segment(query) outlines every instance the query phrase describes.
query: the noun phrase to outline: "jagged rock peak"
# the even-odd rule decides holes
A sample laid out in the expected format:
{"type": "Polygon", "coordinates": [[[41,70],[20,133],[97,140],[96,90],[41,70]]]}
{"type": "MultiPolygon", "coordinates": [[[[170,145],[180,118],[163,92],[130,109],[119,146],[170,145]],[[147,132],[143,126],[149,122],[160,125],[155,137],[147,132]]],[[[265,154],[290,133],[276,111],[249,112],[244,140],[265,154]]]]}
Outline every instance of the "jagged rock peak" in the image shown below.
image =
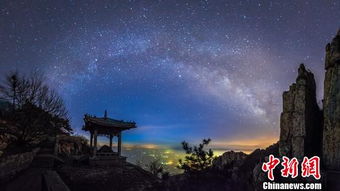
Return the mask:
{"type": "Polygon", "coordinates": [[[298,71],[298,75],[295,83],[290,86],[289,91],[285,91],[283,94],[283,109],[280,120],[280,131],[279,152],[281,156],[295,157],[300,158],[314,154],[319,154],[321,150],[321,137],[320,135],[322,131],[321,120],[321,113],[318,107],[316,99],[316,87],[313,73],[305,68],[304,64],[300,64],[298,71]],[[315,143],[312,143],[314,139],[315,143]],[[312,145],[313,149],[310,149],[312,145]]]}
{"type": "Polygon", "coordinates": [[[307,72],[303,63],[301,63],[298,69],[298,75],[300,75],[306,72],[307,72]]]}
{"type": "Polygon", "coordinates": [[[306,69],[303,63],[301,63],[298,69],[298,75],[297,79],[302,78],[300,77],[306,78],[310,78],[310,80],[314,80],[314,76],[312,72],[311,71],[306,69]]]}

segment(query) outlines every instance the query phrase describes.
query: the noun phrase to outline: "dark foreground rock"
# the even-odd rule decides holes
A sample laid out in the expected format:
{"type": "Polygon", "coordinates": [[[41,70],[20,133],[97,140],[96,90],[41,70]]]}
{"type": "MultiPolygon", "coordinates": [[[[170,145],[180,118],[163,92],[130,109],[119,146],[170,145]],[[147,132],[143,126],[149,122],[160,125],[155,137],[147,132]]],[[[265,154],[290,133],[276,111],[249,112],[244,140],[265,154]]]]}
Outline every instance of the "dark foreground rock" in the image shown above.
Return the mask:
{"type": "Polygon", "coordinates": [[[110,191],[114,190],[121,191],[134,190],[138,191],[147,190],[159,190],[158,187],[161,181],[150,173],[137,166],[132,164],[127,163],[124,165],[120,166],[80,166],[76,167],[72,166],[63,166],[57,170],[60,175],[64,181],[71,191],[94,191],[92,190],[110,191]]]}
{"type": "Polygon", "coordinates": [[[260,164],[265,160],[265,157],[271,154],[278,156],[278,145],[277,143],[265,149],[257,149],[252,153],[248,155],[238,152],[230,152],[230,151],[216,159],[213,166],[210,168],[200,172],[188,174],[182,174],[174,176],[171,176],[168,180],[164,182],[162,190],[189,191],[199,191],[212,190],[216,191],[233,190],[239,191],[249,190],[253,190],[260,184],[259,180],[264,181],[267,179],[262,179],[259,177],[267,177],[260,171],[254,171],[255,167],[260,164]],[[222,160],[225,163],[221,163],[222,160]]]}

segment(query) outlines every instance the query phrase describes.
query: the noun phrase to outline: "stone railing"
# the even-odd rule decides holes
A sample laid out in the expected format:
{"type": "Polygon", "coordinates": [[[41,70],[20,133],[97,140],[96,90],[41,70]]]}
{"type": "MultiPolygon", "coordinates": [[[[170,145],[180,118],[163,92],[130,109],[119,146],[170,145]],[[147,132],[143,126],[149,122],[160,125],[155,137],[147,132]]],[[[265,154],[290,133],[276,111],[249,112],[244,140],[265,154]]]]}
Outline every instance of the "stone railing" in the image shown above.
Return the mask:
{"type": "Polygon", "coordinates": [[[21,153],[8,156],[4,157],[0,159],[0,183],[3,182],[10,180],[13,177],[19,172],[27,168],[32,162],[36,154],[39,150],[39,148],[37,148],[30,152],[21,153]]]}

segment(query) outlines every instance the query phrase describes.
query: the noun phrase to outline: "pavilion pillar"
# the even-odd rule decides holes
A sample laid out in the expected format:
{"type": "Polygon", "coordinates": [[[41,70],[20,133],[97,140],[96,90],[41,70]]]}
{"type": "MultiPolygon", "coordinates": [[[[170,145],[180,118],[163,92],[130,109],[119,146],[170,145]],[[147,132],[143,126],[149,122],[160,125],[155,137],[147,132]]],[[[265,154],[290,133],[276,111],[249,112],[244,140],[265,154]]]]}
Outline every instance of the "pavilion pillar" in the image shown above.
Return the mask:
{"type": "Polygon", "coordinates": [[[93,156],[96,157],[97,147],[97,130],[94,130],[94,143],[93,152],[93,156]]]}
{"type": "Polygon", "coordinates": [[[112,142],[113,136],[114,135],[110,134],[110,144],[109,144],[111,151],[112,149],[112,142]]]}
{"type": "Polygon", "coordinates": [[[90,149],[92,149],[93,145],[93,134],[94,133],[90,132],[90,149]]]}
{"type": "Polygon", "coordinates": [[[119,132],[118,137],[118,156],[121,156],[121,149],[122,143],[121,145],[122,134],[123,133],[119,132]]]}

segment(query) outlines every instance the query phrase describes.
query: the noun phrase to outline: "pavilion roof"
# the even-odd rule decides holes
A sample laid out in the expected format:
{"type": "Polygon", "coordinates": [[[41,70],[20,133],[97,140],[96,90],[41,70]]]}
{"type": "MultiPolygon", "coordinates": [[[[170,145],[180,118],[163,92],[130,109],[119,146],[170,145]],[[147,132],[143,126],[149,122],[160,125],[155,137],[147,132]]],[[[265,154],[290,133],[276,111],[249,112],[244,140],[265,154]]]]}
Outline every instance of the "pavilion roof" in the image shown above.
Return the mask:
{"type": "Polygon", "coordinates": [[[103,129],[119,131],[126,130],[133,128],[136,128],[136,123],[134,122],[127,122],[122,120],[118,120],[106,117],[98,117],[86,115],[85,114],[84,119],[85,125],[83,129],[83,130],[98,129],[103,129]]]}

